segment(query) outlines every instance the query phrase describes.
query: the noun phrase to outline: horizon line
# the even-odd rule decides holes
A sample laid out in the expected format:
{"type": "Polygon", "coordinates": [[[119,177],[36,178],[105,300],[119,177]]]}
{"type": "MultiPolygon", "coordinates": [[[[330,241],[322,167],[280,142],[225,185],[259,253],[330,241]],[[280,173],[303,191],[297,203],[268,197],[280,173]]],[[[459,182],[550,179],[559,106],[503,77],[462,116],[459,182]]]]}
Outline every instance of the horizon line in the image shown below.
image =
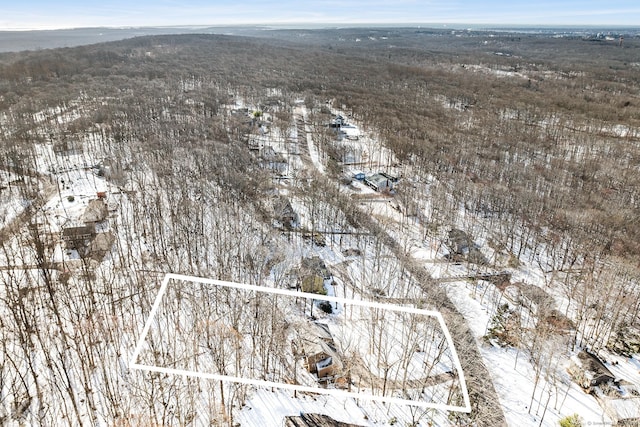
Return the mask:
{"type": "Polygon", "coordinates": [[[343,29],[363,27],[408,28],[421,28],[474,30],[503,28],[512,29],[595,29],[599,28],[614,29],[635,29],[640,30],[640,25],[626,25],[605,23],[601,24],[541,24],[461,22],[355,22],[348,23],[342,22],[319,22],[244,23],[224,24],[199,24],[147,25],[109,25],[87,26],[36,27],[28,28],[23,27],[7,28],[0,28],[0,32],[25,32],[79,30],[95,29],[114,30],[151,29],[165,29],[230,28],[250,27],[270,29],[275,28],[287,28],[291,29],[312,27],[316,29],[343,29]]]}

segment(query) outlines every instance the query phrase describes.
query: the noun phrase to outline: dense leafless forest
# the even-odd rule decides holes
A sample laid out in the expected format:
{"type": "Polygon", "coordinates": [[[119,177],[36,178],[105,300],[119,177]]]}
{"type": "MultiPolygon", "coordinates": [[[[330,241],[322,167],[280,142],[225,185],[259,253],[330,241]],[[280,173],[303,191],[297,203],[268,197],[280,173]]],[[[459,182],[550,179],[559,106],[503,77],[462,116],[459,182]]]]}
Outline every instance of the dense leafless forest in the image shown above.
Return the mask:
{"type": "MultiPolygon", "coordinates": [[[[176,273],[280,288],[313,287],[305,274],[305,259],[326,258],[336,288],[349,297],[414,305],[442,312],[454,340],[470,393],[471,413],[407,409],[406,425],[504,425],[507,421],[479,348],[488,344],[514,349],[535,368],[529,412],[543,419],[560,401],[557,361],[583,349],[628,357],[640,352],[640,221],[640,38],[598,37],[404,29],[379,29],[272,31],[259,38],[212,35],[151,36],[78,47],[0,55],[0,326],[0,425],[236,425],[252,390],[248,386],[132,370],[127,365],[165,273],[176,273]],[[475,339],[464,311],[449,298],[448,283],[412,255],[416,237],[438,251],[450,248],[434,262],[450,265],[487,309],[492,320],[483,340],[475,339]],[[399,178],[393,190],[381,195],[395,213],[393,219],[380,213],[371,199],[353,192],[347,165],[386,171],[399,178]],[[340,113],[376,141],[358,152],[326,125],[340,113]],[[85,198],[103,200],[105,213],[88,225],[78,226],[77,203],[85,198]],[[267,133],[280,144],[273,154],[251,146],[267,133]],[[456,236],[483,243],[469,251],[456,251],[456,236]],[[539,283],[525,283],[524,268],[537,271],[539,283]],[[297,132],[298,139],[308,132],[311,152],[290,137],[297,132]],[[284,205],[304,218],[282,218],[284,205]],[[327,258],[329,249],[340,262],[327,258]]],[[[193,314],[194,322],[184,329],[212,352],[211,363],[219,371],[245,372],[241,357],[214,353],[222,349],[238,351],[242,327],[253,338],[251,371],[266,378],[271,365],[284,381],[299,381],[287,316],[274,316],[276,303],[243,314],[263,321],[244,320],[224,333],[196,314],[214,310],[216,296],[195,296],[172,290],[167,330],[193,314]]],[[[388,365],[379,340],[377,351],[382,396],[393,393],[388,365]]],[[[162,364],[181,352],[175,341],[165,349],[153,347],[145,357],[162,364]]],[[[446,399],[448,404],[462,404],[455,378],[446,399]]]]}

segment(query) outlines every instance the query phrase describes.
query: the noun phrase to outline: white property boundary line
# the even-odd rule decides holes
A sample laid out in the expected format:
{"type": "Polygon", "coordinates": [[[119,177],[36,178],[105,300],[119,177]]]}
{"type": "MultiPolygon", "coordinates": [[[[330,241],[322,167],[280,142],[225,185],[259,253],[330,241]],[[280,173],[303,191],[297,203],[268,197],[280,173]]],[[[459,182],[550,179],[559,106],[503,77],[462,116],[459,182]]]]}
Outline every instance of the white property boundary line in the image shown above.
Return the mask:
{"type": "Polygon", "coordinates": [[[382,303],[362,301],[295,291],[258,286],[168,273],[164,278],[148,318],[130,361],[129,368],[152,372],[195,377],[206,379],[235,382],[242,384],[277,388],[335,396],[415,406],[449,411],[464,412],[471,412],[470,400],[463,371],[449,331],[440,312],[424,310],[415,308],[382,303]],[[465,406],[457,406],[391,397],[363,394],[334,389],[327,389],[298,385],[223,375],[206,373],[138,364],[137,361],[162,299],[167,289],[169,283],[172,279],[252,291],[318,300],[322,300],[344,304],[436,317],[443,331],[450,350],[462,391],[465,406]]]}

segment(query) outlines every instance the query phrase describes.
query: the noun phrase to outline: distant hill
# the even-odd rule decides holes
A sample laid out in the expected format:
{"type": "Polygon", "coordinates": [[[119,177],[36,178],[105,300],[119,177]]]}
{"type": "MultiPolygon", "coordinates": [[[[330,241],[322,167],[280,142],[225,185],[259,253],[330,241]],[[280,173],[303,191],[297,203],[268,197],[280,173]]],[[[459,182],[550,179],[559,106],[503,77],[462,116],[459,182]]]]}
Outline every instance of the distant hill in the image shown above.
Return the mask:
{"type": "Polygon", "coordinates": [[[594,36],[601,34],[623,34],[629,36],[640,36],[640,28],[628,28],[624,27],[610,28],[580,27],[545,27],[483,26],[464,24],[452,24],[445,28],[434,24],[432,29],[427,25],[419,27],[412,25],[399,25],[395,27],[376,25],[354,25],[350,28],[337,29],[328,24],[322,25],[279,26],[178,26],[156,27],[131,27],[119,28],[95,27],[49,30],[11,31],[0,31],[0,52],[13,52],[78,46],[120,40],[147,35],[176,34],[191,34],[202,33],[269,37],[291,39],[298,39],[300,29],[308,31],[305,36],[307,43],[310,35],[321,38],[326,41],[327,34],[332,35],[362,35],[366,37],[368,33],[362,31],[369,29],[404,31],[408,28],[421,28],[421,32],[449,33],[450,31],[461,30],[481,33],[486,32],[552,35],[594,36]]]}
{"type": "Polygon", "coordinates": [[[222,34],[245,34],[258,31],[258,28],[228,27],[216,27],[186,26],[184,27],[146,27],[124,28],[106,28],[102,27],[49,30],[17,31],[0,31],[0,52],[13,52],[78,46],[119,40],[148,35],[173,34],[213,33],[222,34]]]}

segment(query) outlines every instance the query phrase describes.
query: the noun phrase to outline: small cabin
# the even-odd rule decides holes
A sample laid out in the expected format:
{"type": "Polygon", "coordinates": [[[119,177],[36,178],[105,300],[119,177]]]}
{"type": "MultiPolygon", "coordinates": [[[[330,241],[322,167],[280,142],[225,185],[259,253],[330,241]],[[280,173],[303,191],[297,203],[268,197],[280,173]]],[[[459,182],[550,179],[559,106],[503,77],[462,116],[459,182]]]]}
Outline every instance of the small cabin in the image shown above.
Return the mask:
{"type": "Polygon", "coordinates": [[[324,378],[336,375],[336,367],[332,356],[329,356],[316,363],[316,370],[318,378],[324,378]]]}
{"type": "Polygon", "coordinates": [[[299,324],[298,331],[298,348],[301,349],[305,367],[309,373],[316,374],[318,379],[322,379],[340,374],[343,367],[342,363],[334,345],[333,337],[326,325],[315,323],[299,324]]]}
{"type": "Polygon", "coordinates": [[[328,126],[331,128],[335,128],[339,129],[341,126],[346,125],[346,121],[343,116],[339,115],[337,115],[331,119],[328,126]]]}

